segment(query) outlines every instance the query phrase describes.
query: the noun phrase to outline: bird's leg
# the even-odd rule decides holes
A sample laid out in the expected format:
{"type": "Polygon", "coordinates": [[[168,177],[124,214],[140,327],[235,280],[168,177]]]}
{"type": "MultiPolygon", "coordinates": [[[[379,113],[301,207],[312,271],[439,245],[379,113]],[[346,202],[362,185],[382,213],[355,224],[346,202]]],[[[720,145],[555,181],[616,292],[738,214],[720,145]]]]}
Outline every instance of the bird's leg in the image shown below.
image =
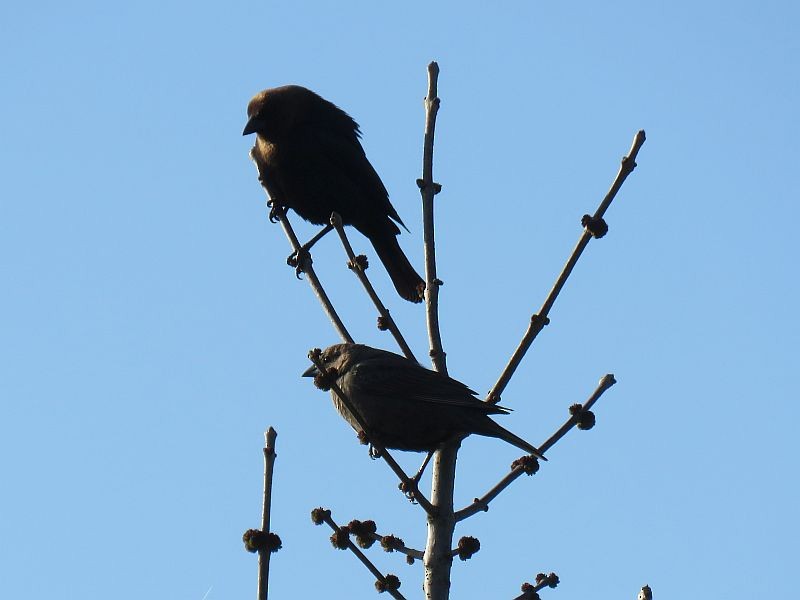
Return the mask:
{"type": "Polygon", "coordinates": [[[287,264],[295,268],[297,277],[300,278],[300,274],[304,271],[303,266],[306,260],[310,258],[309,250],[323,237],[333,229],[332,225],[328,224],[321,230],[310,240],[301,246],[299,250],[293,253],[287,257],[287,264]]]}
{"type": "Polygon", "coordinates": [[[419,482],[422,476],[434,453],[434,451],[429,451],[426,456],[422,464],[416,474],[406,482],[404,481],[398,484],[398,488],[403,492],[405,496],[413,502],[417,491],[419,482]]]}
{"type": "Polygon", "coordinates": [[[416,484],[418,484],[422,476],[434,453],[433,451],[429,451],[424,459],[422,464],[416,474],[412,477],[412,481],[416,484]]]}

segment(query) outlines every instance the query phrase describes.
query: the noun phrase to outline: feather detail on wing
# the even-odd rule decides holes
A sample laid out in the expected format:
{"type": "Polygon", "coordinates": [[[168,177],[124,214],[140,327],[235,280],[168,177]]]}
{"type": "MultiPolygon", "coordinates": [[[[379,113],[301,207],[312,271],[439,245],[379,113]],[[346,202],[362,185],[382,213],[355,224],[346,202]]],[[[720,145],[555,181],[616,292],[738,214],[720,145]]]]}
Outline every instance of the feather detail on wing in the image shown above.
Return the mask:
{"type": "Polygon", "coordinates": [[[475,392],[462,383],[442,374],[432,371],[387,352],[392,359],[382,356],[361,361],[352,367],[350,385],[362,393],[377,399],[399,400],[474,408],[486,414],[507,414],[510,410],[503,407],[486,403],[476,398],[475,392]]]}

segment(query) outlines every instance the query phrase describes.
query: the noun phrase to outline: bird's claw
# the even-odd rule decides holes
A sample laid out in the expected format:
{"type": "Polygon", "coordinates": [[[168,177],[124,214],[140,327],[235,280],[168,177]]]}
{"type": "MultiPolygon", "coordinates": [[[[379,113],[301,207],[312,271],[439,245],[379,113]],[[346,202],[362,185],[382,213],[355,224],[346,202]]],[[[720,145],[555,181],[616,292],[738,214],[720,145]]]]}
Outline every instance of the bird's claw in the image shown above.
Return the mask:
{"type": "Polygon", "coordinates": [[[307,265],[312,264],[312,259],[311,255],[305,247],[301,247],[299,250],[294,252],[286,258],[287,265],[288,265],[294,268],[297,279],[301,279],[301,274],[305,272],[307,265]]]}
{"type": "Polygon", "coordinates": [[[407,481],[401,481],[398,485],[398,487],[407,499],[413,503],[416,503],[416,494],[418,490],[418,481],[416,478],[412,478],[407,481]]]}
{"type": "Polygon", "coordinates": [[[270,209],[268,217],[271,223],[275,223],[279,221],[281,217],[285,215],[285,208],[274,200],[268,200],[267,205],[270,209]]]}

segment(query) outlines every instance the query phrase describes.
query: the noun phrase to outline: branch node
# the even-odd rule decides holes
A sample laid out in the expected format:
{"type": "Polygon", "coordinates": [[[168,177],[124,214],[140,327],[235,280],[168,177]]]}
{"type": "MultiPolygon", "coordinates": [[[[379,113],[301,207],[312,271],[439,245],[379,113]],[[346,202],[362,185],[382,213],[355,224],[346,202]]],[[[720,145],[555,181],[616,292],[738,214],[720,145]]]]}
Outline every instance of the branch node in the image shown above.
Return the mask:
{"type": "Polygon", "coordinates": [[[341,550],[345,550],[349,548],[349,541],[350,529],[346,526],[341,526],[334,530],[334,532],[329,539],[334,547],[341,550]]]}
{"type": "Polygon", "coordinates": [[[543,573],[536,574],[536,580],[537,586],[540,589],[545,586],[552,588],[555,588],[560,582],[560,578],[553,572],[547,575],[543,573]]]}
{"type": "Polygon", "coordinates": [[[536,313],[531,316],[531,326],[539,330],[543,329],[546,326],[550,324],[550,320],[548,316],[543,316],[537,313],[536,313]]]}
{"type": "Polygon", "coordinates": [[[581,224],[595,239],[599,239],[605,236],[609,229],[609,228],[605,220],[601,217],[597,218],[587,214],[584,214],[581,220],[581,224]]]}
{"type": "Polygon", "coordinates": [[[352,270],[357,270],[362,272],[366,271],[369,267],[369,262],[367,256],[363,254],[357,256],[352,260],[348,260],[347,267],[352,270]]]}
{"type": "Polygon", "coordinates": [[[331,512],[329,509],[325,509],[321,507],[317,507],[311,511],[311,517],[312,521],[315,525],[319,525],[323,524],[326,520],[331,518],[331,512]]]}
{"type": "Polygon", "coordinates": [[[243,535],[243,540],[246,550],[251,553],[262,552],[276,553],[282,546],[281,538],[278,535],[271,532],[264,532],[258,529],[249,529],[243,535]]]}
{"type": "Polygon", "coordinates": [[[361,548],[368,549],[374,544],[375,540],[374,534],[376,533],[377,529],[376,523],[373,520],[361,521],[353,519],[347,526],[352,534],[356,537],[356,542],[361,548]]]}
{"type": "Polygon", "coordinates": [[[570,406],[569,411],[577,424],[578,429],[587,430],[593,428],[596,423],[596,415],[590,410],[585,409],[582,404],[574,404],[570,406]]]}
{"type": "Polygon", "coordinates": [[[401,583],[398,577],[392,574],[386,574],[381,581],[381,579],[376,579],[375,586],[376,590],[380,593],[397,591],[400,587],[401,583]]]}
{"type": "Polygon", "coordinates": [[[511,470],[520,469],[527,475],[530,476],[538,472],[540,465],[538,459],[532,455],[527,455],[514,460],[510,466],[511,470]]]}
{"type": "Polygon", "coordinates": [[[477,538],[469,536],[464,536],[459,540],[456,552],[461,561],[465,561],[469,559],[480,550],[480,542],[477,538]]]}
{"type": "Polygon", "coordinates": [[[377,329],[381,331],[385,331],[389,328],[390,324],[390,320],[389,320],[388,316],[377,316],[377,329]]]}
{"type": "Polygon", "coordinates": [[[392,552],[405,546],[403,540],[393,535],[386,535],[381,537],[381,546],[385,552],[392,552]]]}

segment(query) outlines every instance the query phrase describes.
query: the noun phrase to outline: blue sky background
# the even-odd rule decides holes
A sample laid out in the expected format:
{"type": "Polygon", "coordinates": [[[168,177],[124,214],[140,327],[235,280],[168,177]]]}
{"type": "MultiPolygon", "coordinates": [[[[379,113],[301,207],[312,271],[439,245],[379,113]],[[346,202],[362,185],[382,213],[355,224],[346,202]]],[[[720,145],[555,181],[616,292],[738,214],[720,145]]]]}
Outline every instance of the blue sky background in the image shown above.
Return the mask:
{"type": "MultiPolygon", "coordinates": [[[[305,84],[350,112],[363,127],[365,148],[411,231],[400,242],[421,268],[419,178],[427,63],[434,58],[442,66],[435,178],[445,186],[437,205],[442,327],[451,374],[483,393],[488,392],[578,238],[580,216],[596,208],[638,128],[648,132],[636,169],[607,215],[612,232],[588,248],[538,340],[502,398],[515,412],[501,423],[534,443],[544,441],[608,371],[620,381],[596,406],[597,428],[564,438],[537,477],[522,480],[456,532],[481,539],[481,553],[453,568],[453,598],[510,598],[539,571],[557,571],[563,583],[546,598],[631,598],[647,582],[658,598],[792,597],[798,533],[797,444],[797,169],[800,156],[798,8],[792,2],[511,2],[301,3],[41,2],[0,6],[0,275],[0,598],[228,599],[254,596],[256,560],[242,550],[241,532],[259,524],[263,429],[272,424],[279,433],[272,523],[285,545],[272,561],[271,597],[373,598],[372,578],[353,557],[330,548],[327,528],[315,528],[307,515],[314,506],[330,507],[337,521],[370,518],[414,547],[424,546],[424,517],[396,491],[393,476],[381,462],[372,462],[323,394],[301,377],[308,349],[337,341],[308,287],[283,263],[289,249],[278,226],[270,224],[242,130],[247,100],[261,88],[290,83],[305,84]]],[[[314,254],[319,271],[357,340],[392,349],[391,337],[374,330],[374,314],[331,237],[314,254]]],[[[519,452],[493,440],[474,438],[463,444],[456,498],[461,506],[493,485],[519,452]]],[[[427,350],[422,308],[398,301],[383,271],[370,273],[419,356],[427,350]]],[[[379,568],[400,575],[407,597],[420,597],[421,566],[372,550],[379,568]]],[[[357,249],[372,253],[362,237],[352,236],[357,249]]],[[[403,463],[414,469],[419,457],[405,454],[403,463]]]]}

